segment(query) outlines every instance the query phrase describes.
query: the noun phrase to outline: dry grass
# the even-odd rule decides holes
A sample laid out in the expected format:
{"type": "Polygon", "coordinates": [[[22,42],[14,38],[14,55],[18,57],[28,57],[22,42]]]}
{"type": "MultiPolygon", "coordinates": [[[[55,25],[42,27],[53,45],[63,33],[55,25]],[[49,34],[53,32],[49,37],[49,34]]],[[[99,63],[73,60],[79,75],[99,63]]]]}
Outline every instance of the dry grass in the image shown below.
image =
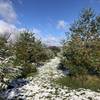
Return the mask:
{"type": "Polygon", "coordinates": [[[82,77],[74,78],[76,77],[70,77],[68,76],[60,78],[55,81],[56,83],[62,86],[66,86],[72,89],[76,89],[81,88],[90,89],[94,91],[100,91],[100,77],[87,75],[86,77],[82,79],[82,77]]]}

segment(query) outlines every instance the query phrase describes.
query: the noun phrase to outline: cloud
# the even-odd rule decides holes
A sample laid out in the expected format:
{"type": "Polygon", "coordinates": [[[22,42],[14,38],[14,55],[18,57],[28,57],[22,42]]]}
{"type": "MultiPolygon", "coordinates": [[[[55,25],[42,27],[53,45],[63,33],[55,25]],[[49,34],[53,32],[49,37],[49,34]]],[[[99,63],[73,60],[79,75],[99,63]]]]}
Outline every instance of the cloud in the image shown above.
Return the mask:
{"type": "Polygon", "coordinates": [[[42,32],[40,30],[34,27],[32,30],[33,33],[40,34],[42,32]]]}
{"type": "Polygon", "coordinates": [[[13,22],[17,21],[17,15],[14,9],[11,1],[7,0],[1,0],[0,3],[0,15],[2,19],[8,23],[15,23],[13,22]]]}
{"type": "Polygon", "coordinates": [[[57,28],[60,29],[64,30],[68,30],[70,25],[66,22],[63,20],[59,20],[57,24],[57,28]]]}
{"type": "MultiPolygon", "coordinates": [[[[33,29],[29,30],[30,31],[34,33],[35,33],[35,37],[38,39],[41,39],[42,43],[43,43],[49,46],[59,46],[60,45],[61,37],[62,36],[55,36],[52,34],[48,34],[44,33],[40,30],[34,27],[33,29]]],[[[16,41],[16,39],[20,34],[20,32],[22,32],[28,29],[24,28],[22,28],[18,29],[15,25],[11,24],[8,23],[2,20],[0,20],[0,35],[9,34],[11,33],[10,39],[8,40],[14,41],[12,42],[16,41]]]]}
{"type": "Polygon", "coordinates": [[[19,34],[17,34],[19,30],[17,29],[15,25],[11,24],[8,23],[2,20],[0,20],[0,35],[3,35],[3,37],[6,33],[6,35],[10,34],[10,40],[13,40],[11,41],[15,40],[15,37],[19,34]]]}
{"type": "Polygon", "coordinates": [[[2,20],[0,20],[0,35],[2,36],[9,35],[10,33],[10,37],[9,40],[13,42],[16,41],[17,38],[19,37],[20,33],[28,29],[24,28],[17,28],[15,25],[11,24],[8,23],[2,20]]]}
{"type": "Polygon", "coordinates": [[[15,22],[19,22],[17,19],[17,15],[14,9],[13,5],[13,1],[11,0],[0,0],[0,35],[11,34],[10,36],[10,40],[15,41],[16,36],[18,36],[18,34],[21,29],[18,29],[15,24],[17,23],[15,22]]]}
{"type": "Polygon", "coordinates": [[[16,30],[16,26],[12,25],[13,24],[8,24],[8,23],[2,20],[0,20],[0,34],[11,33],[12,33],[16,30]]]}
{"type": "Polygon", "coordinates": [[[52,34],[47,34],[36,28],[33,28],[32,32],[35,33],[35,37],[38,39],[41,39],[42,43],[43,43],[49,46],[59,46],[60,44],[60,42],[62,38],[61,36],[55,36],[52,34]]]}
{"type": "Polygon", "coordinates": [[[57,26],[58,29],[65,29],[66,27],[66,22],[63,20],[59,20],[57,26]]]}
{"type": "Polygon", "coordinates": [[[61,39],[58,37],[52,35],[48,35],[43,39],[43,43],[44,43],[49,46],[60,46],[61,44],[60,43],[61,39]]]}

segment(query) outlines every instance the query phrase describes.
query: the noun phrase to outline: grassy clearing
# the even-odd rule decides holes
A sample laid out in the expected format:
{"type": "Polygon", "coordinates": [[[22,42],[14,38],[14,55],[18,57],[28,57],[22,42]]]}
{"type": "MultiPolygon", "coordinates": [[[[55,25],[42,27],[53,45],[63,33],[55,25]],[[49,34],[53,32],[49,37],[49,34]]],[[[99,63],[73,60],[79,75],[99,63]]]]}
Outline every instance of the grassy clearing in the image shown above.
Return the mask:
{"type": "Polygon", "coordinates": [[[100,77],[95,76],[91,76],[87,75],[85,80],[83,80],[80,78],[70,77],[68,76],[60,78],[55,81],[57,85],[58,84],[62,86],[62,87],[65,86],[66,86],[72,89],[76,89],[81,88],[90,89],[94,91],[100,92],[100,77]]]}

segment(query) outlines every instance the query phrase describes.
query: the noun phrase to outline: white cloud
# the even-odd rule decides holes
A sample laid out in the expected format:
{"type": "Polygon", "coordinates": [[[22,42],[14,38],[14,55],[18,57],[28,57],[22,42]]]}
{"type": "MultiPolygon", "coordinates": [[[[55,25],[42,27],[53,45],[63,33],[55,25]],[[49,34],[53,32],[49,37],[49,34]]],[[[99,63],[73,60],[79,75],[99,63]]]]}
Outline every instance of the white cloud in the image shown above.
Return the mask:
{"type": "Polygon", "coordinates": [[[8,1],[2,0],[0,2],[0,15],[2,19],[8,23],[12,23],[16,21],[17,21],[17,15],[14,9],[11,1],[7,0],[8,1]]]}
{"type": "Polygon", "coordinates": [[[60,29],[64,30],[68,30],[70,25],[66,22],[63,20],[59,20],[57,24],[57,28],[60,29]]]}
{"type": "Polygon", "coordinates": [[[57,26],[58,29],[65,29],[66,27],[66,22],[63,20],[59,20],[57,26]]]}
{"type": "MultiPolygon", "coordinates": [[[[31,31],[34,33],[35,33],[35,37],[38,39],[42,39],[40,40],[45,44],[49,46],[59,46],[60,45],[61,37],[62,36],[55,36],[52,34],[45,34],[40,30],[36,28],[31,29],[33,30],[28,30],[31,31]]],[[[18,37],[20,32],[27,30],[26,28],[19,28],[21,29],[16,28],[16,26],[12,24],[10,24],[2,20],[0,20],[0,35],[8,34],[11,33],[10,40],[15,41],[16,41],[16,37],[18,37]]]]}
{"type": "Polygon", "coordinates": [[[40,34],[42,32],[40,30],[34,27],[32,30],[33,33],[40,34]]]}
{"type": "Polygon", "coordinates": [[[62,40],[58,37],[52,35],[48,35],[43,39],[43,43],[44,43],[49,46],[60,46],[60,41],[62,40]]]}
{"type": "Polygon", "coordinates": [[[15,25],[16,22],[18,22],[17,17],[17,15],[13,7],[13,3],[12,0],[0,0],[0,35],[11,34],[10,36],[10,40],[15,40],[16,35],[17,36],[20,29],[17,29],[15,25]]]}
{"type": "Polygon", "coordinates": [[[16,41],[16,40],[20,34],[21,32],[27,30],[24,28],[20,28],[18,29],[15,25],[11,24],[8,23],[2,20],[0,20],[0,35],[3,36],[6,34],[7,35],[11,34],[10,35],[10,36],[9,40],[14,41],[12,42],[16,41]]]}
{"type": "Polygon", "coordinates": [[[33,27],[32,32],[35,33],[35,37],[38,39],[42,39],[43,35],[41,31],[39,29],[35,28],[34,29],[33,27]]]}
{"type": "Polygon", "coordinates": [[[0,20],[0,35],[11,34],[10,39],[10,40],[14,40],[17,34],[18,30],[15,25],[11,24],[8,23],[2,20],[0,20]]]}
{"type": "Polygon", "coordinates": [[[32,32],[35,33],[36,38],[41,39],[41,41],[45,44],[49,46],[59,46],[60,45],[61,37],[62,36],[55,36],[52,34],[48,34],[44,33],[40,30],[36,28],[33,28],[32,32]]]}
{"type": "Polygon", "coordinates": [[[52,34],[48,34],[44,33],[40,30],[36,28],[33,28],[33,31],[31,32],[35,33],[35,37],[39,39],[41,39],[42,43],[43,43],[49,46],[59,46],[60,44],[60,42],[62,38],[61,36],[55,36],[52,34]]]}
{"type": "Polygon", "coordinates": [[[14,33],[12,32],[16,31],[16,27],[14,25],[10,24],[9,24],[6,22],[2,20],[0,20],[0,34],[10,33],[14,33]]]}

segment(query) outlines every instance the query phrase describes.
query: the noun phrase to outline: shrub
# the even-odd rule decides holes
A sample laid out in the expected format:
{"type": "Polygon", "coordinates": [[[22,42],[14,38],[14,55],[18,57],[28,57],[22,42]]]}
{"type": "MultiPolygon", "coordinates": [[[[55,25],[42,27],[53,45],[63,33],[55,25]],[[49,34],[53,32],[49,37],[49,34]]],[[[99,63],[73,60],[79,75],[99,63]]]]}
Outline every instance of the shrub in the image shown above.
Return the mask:
{"type": "Polygon", "coordinates": [[[36,66],[31,64],[32,63],[26,63],[22,65],[22,70],[21,77],[26,77],[30,74],[32,73],[36,73],[37,71],[36,66]]]}
{"type": "Polygon", "coordinates": [[[13,62],[12,59],[14,58],[10,57],[8,58],[7,58],[0,62],[0,86],[1,90],[7,88],[8,84],[14,79],[19,78],[17,77],[21,76],[21,71],[17,66],[13,66],[13,62]]]}

